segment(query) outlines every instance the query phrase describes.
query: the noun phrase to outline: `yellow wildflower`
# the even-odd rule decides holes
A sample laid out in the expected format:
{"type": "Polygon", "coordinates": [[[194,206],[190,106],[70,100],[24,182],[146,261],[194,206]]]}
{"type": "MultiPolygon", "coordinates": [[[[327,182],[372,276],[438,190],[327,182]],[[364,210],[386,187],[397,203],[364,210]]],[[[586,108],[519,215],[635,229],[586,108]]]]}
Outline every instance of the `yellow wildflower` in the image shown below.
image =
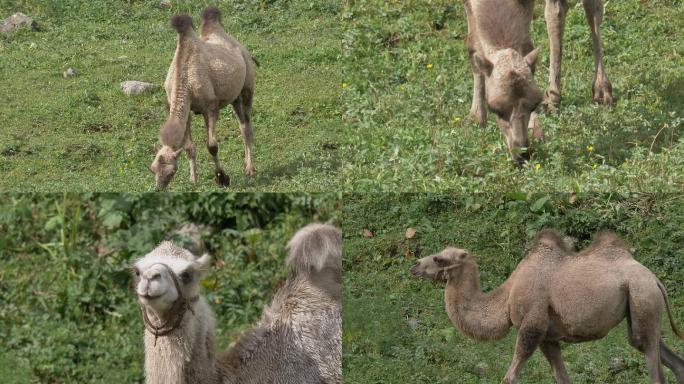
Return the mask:
{"type": "Polygon", "coordinates": [[[342,88],[347,88],[348,86],[349,85],[345,82],[342,82],[341,85],[342,88]]]}
{"type": "Polygon", "coordinates": [[[536,170],[537,170],[541,169],[541,165],[540,163],[536,163],[534,167],[535,169],[536,170]]]}
{"type": "Polygon", "coordinates": [[[592,152],[594,149],[595,148],[591,145],[588,145],[586,148],[588,152],[592,152]]]}
{"type": "Polygon", "coordinates": [[[427,69],[431,69],[433,68],[433,64],[431,63],[427,64],[426,67],[427,69]]]}

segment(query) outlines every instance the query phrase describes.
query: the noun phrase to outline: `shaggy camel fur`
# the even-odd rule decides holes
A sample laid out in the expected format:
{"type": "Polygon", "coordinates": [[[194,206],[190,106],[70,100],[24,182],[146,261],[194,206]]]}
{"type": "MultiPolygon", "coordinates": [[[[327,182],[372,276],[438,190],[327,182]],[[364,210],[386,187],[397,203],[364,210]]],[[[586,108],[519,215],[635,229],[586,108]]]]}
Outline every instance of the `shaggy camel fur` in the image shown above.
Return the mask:
{"type": "Polygon", "coordinates": [[[630,344],[645,354],[648,369],[652,383],[665,383],[661,362],[673,370],[679,384],[684,382],[684,360],[669,349],[662,340],[660,325],[662,313],[666,307],[672,329],[680,339],[684,339],[684,334],[678,330],[674,322],[665,288],[653,273],[634,259],[623,243],[615,234],[607,232],[600,233],[588,248],[576,254],[559,233],[550,229],[539,233],[532,250],[520,263],[511,275],[500,287],[489,293],[483,293],[480,288],[479,269],[474,259],[465,250],[450,247],[437,254],[420,259],[411,268],[411,274],[446,282],[445,299],[447,313],[454,325],[467,336],[480,340],[495,340],[503,338],[512,326],[518,329],[514,357],[502,383],[515,383],[524,364],[538,346],[548,360],[558,383],[571,383],[563,362],[559,342],[583,342],[602,338],[626,317],[630,344]]]}
{"type": "MultiPolygon", "coordinates": [[[[468,28],[467,44],[474,76],[473,97],[470,116],[482,126],[486,126],[487,112],[486,104],[496,116],[498,124],[505,138],[512,157],[520,163],[529,158],[528,125],[533,127],[533,133],[536,138],[543,139],[543,133],[537,124],[535,111],[542,100],[542,96],[534,80],[533,75],[538,54],[538,48],[534,50],[530,36],[530,24],[533,16],[534,0],[465,0],[468,28]]],[[[564,25],[568,7],[567,0],[546,0],[545,15],[551,50],[549,86],[543,97],[544,102],[553,110],[560,101],[560,74],[564,25]]],[[[593,85],[593,100],[604,104],[613,104],[612,87],[604,70],[599,29],[603,15],[603,0],[582,0],[593,37],[593,49],[596,70],[593,85]]]]}
{"type": "Polygon", "coordinates": [[[170,23],[178,33],[177,47],[164,84],[167,95],[169,114],[166,122],[160,130],[160,140],[163,146],[157,153],[150,169],[155,175],[155,181],[157,189],[163,189],[170,183],[177,169],[177,159],[184,150],[189,157],[191,181],[197,182],[196,163],[196,152],[191,133],[191,112],[203,115],[208,137],[207,148],[213,159],[217,183],[221,186],[229,186],[229,179],[220,164],[218,157],[218,146],[215,129],[220,109],[231,104],[240,123],[240,131],[244,141],[245,163],[245,172],[248,177],[253,177],[255,171],[252,162],[252,150],[253,132],[251,123],[252,103],[255,79],[254,61],[246,48],[224,31],[219,10],[214,7],[208,7],[202,14],[200,27],[201,37],[196,36],[191,18],[186,15],[173,16],[170,23]]]}
{"type": "Polygon", "coordinates": [[[215,320],[207,301],[200,294],[201,273],[210,267],[211,257],[207,255],[196,258],[188,251],[169,242],[164,242],[134,264],[135,285],[143,316],[145,353],[145,374],[147,383],[184,384],[194,383],[237,384],[275,383],[282,384],[341,384],[341,231],[333,226],[314,224],[301,229],[288,244],[290,253],[286,263],[293,270],[282,287],[277,291],[271,304],[265,308],[260,321],[224,352],[216,356],[213,347],[215,320]]]}

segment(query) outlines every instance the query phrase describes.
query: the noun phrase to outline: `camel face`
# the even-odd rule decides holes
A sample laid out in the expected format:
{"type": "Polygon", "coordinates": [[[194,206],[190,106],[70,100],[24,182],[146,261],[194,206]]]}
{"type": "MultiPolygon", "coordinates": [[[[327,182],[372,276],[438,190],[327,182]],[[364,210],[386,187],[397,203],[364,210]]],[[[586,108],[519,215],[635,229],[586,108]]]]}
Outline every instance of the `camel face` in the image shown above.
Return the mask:
{"type": "Polygon", "coordinates": [[[207,254],[195,261],[193,257],[189,252],[166,241],[150,253],[135,263],[134,268],[135,290],[141,305],[149,308],[161,318],[181,296],[187,299],[197,296],[199,292],[199,280],[201,273],[210,263],[210,258],[207,254]]]}
{"type": "Polygon", "coordinates": [[[440,253],[428,256],[420,259],[411,267],[410,271],[413,276],[427,278],[445,282],[447,279],[448,275],[447,271],[453,270],[463,264],[469,257],[468,251],[461,249],[452,247],[448,247],[440,253]]]}
{"type": "Polygon", "coordinates": [[[504,49],[494,53],[488,58],[476,53],[473,58],[476,65],[485,76],[485,92],[488,109],[496,114],[499,127],[506,140],[508,148],[514,160],[520,163],[529,159],[530,153],[529,149],[528,126],[532,113],[542,101],[542,94],[534,80],[533,71],[538,54],[538,50],[534,50],[524,57],[512,49],[504,49]]]}
{"type": "Polygon", "coordinates": [[[155,174],[155,185],[158,190],[162,190],[166,188],[173,178],[177,170],[177,159],[183,149],[174,152],[169,146],[164,146],[156,155],[154,160],[149,169],[155,174]]]}

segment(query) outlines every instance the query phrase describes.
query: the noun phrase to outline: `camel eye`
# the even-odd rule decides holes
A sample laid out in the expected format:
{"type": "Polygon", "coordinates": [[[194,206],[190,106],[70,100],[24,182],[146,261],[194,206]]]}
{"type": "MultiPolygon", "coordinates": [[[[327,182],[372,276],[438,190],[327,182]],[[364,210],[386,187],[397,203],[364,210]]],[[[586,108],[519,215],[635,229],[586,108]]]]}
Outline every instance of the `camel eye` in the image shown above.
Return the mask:
{"type": "Polygon", "coordinates": [[[435,256],[434,255],[433,260],[438,267],[444,267],[448,266],[448,262],[440,257],[435,256]]]}
{"type": "Polygon", "coordinates": [[[138,277],[140,276],[140,272],[137,268],[135,269],[134,270],[135,276],[138,277]]]}
{"type": "Polygon", "coordinates": [[[181,280],[186,284],[192,281],[192,277],[190,273],[187,271],[185,271],[180,274],[180,276],[181,280]]]}

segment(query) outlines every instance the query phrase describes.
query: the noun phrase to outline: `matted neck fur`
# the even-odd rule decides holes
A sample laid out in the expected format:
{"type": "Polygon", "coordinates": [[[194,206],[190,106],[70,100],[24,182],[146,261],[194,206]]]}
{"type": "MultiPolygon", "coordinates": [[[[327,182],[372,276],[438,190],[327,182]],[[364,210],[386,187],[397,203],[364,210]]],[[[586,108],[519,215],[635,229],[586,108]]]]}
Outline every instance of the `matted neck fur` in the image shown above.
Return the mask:
{"type": "Polygon", "coordinates": [[[684,360],[672,352],[663,342],[660,328],[662,313],[666,309],[671,327],[677,336],[684,341],[684,335],[675,324],[665,288],[654,274],[634,259],[623,241],[612,232],[599,232],[590,246],[578,253],[566,237],[554,230],[544,230],[538,234],[529,254],[521,261],[508,279],[498,288],[486,293],[481,291],[478,265],[465,250],[450,247],[437,254],[420,259],[411,268],[412,275],[445,281],[445,307],[450,320],[464,334],[477,340],[496,340],[504,337],[512,326],[518,329],[515,351],[503,383],[515,383],[524,364],[537,348],[541,349],[552,367],[557,383],[571,383],[561,356],[560,341],[573,343],[601,339],[624,319],[628,319],[629,343],[643,353],[652,383],[664,383],[661,362],[673,371],[679,382],[684,382],[684,360]]]}

